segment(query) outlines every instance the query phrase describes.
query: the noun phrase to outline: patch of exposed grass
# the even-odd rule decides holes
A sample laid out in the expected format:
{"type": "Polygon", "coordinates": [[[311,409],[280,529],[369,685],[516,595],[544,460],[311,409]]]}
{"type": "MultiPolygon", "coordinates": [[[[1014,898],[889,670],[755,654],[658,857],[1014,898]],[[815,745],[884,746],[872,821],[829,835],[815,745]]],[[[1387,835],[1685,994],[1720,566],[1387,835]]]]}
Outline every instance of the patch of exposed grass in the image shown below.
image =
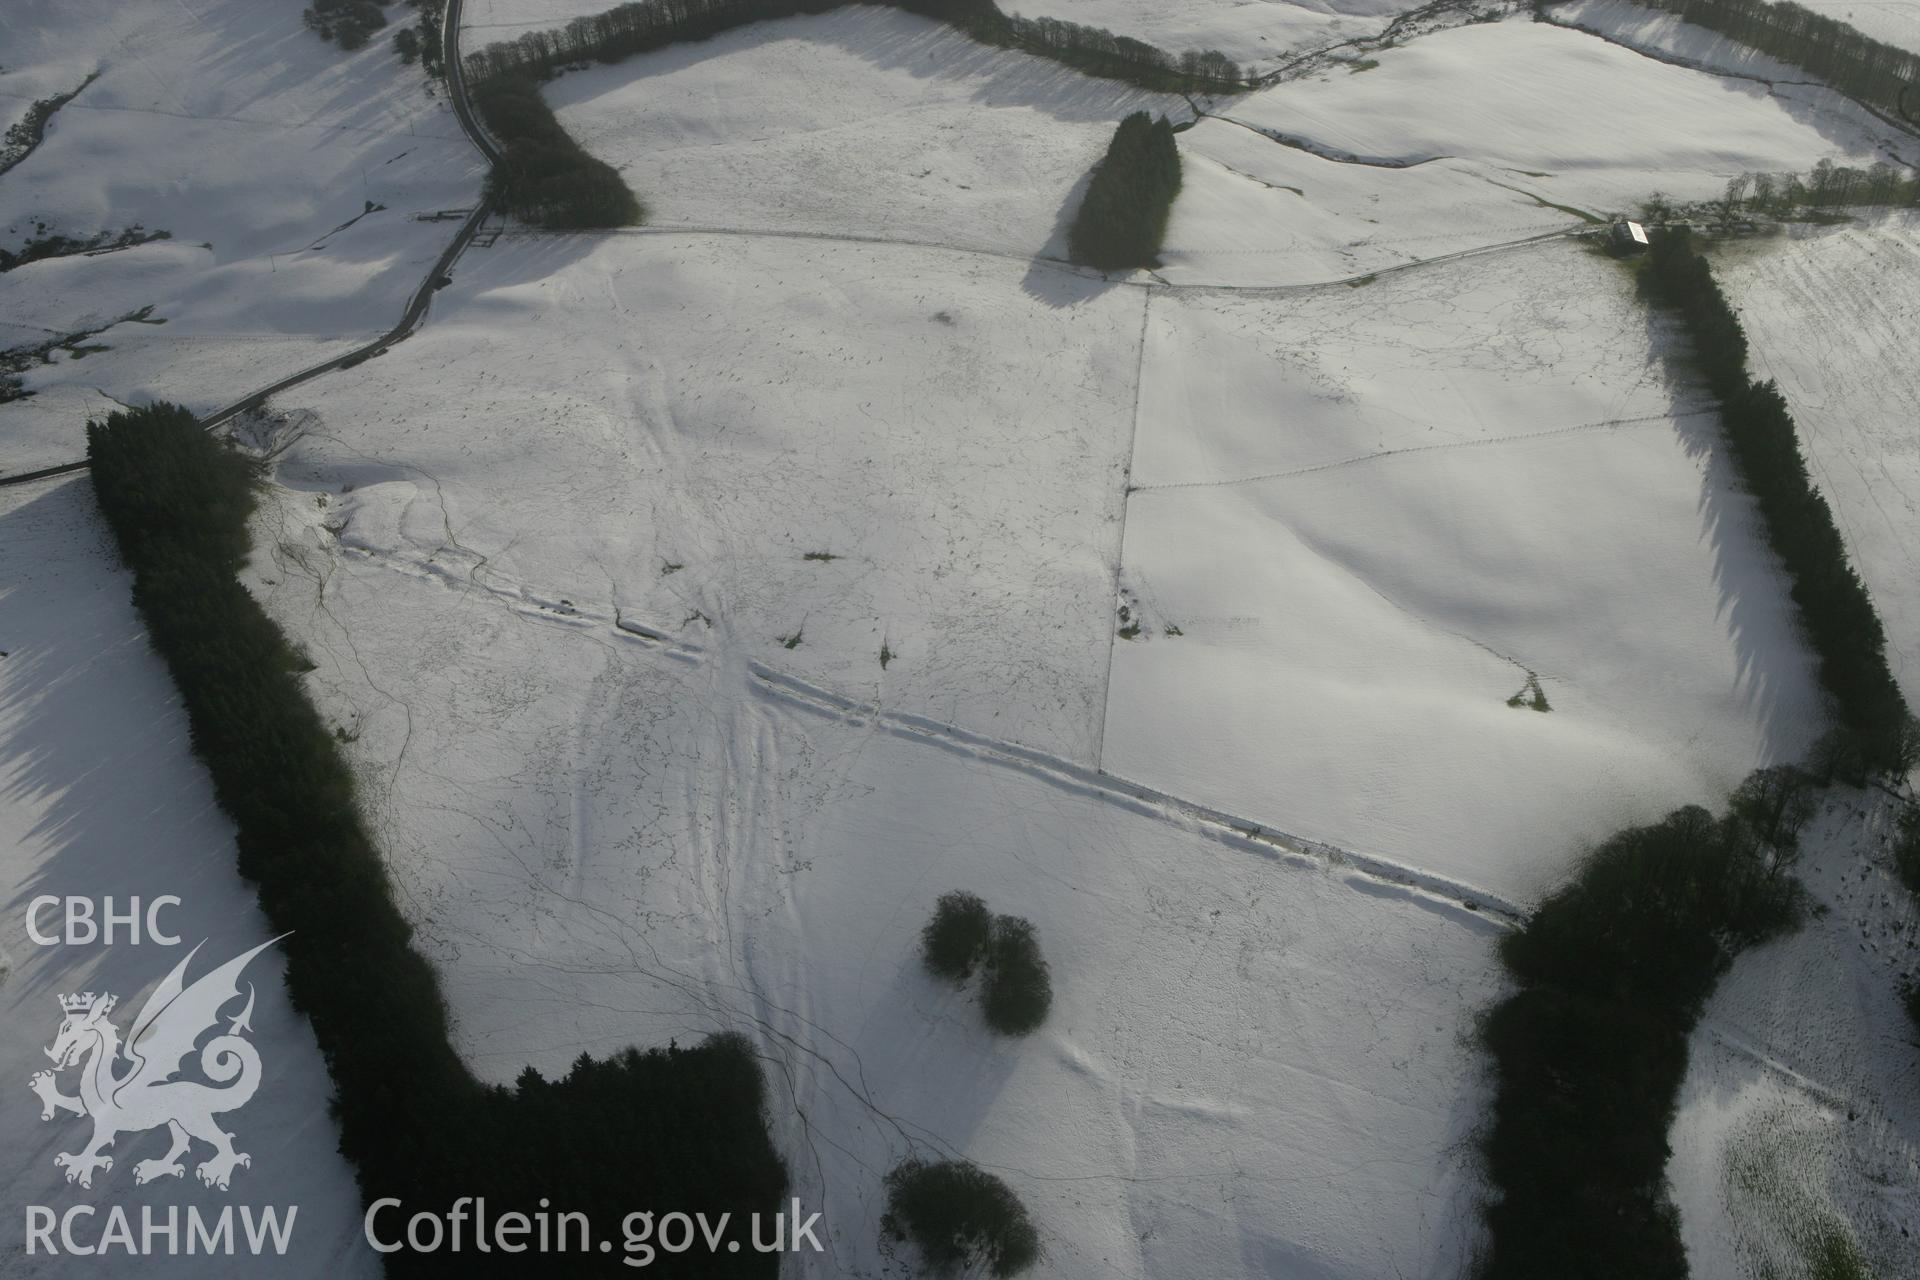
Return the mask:
{"type": "Polygon", "coordinates": [[[1533,672],[1528,671],[1526,681],[1522,688],[1506,701],[1506,705],[1513,708],[1526,708],[1541,712],[1552,711],[1538,678],[1533,672]]]}

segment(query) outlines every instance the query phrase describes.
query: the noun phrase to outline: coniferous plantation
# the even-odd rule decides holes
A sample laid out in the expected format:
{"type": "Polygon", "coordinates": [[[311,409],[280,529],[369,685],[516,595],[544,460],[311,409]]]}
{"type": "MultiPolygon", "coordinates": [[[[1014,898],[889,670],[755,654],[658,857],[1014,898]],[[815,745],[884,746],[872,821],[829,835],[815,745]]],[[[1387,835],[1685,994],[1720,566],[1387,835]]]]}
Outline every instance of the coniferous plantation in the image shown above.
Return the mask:
{"type": "MultiPolygon", "coordinates": [[[[593,60],[609,63],[682,41],[702,39],[751,22],[832,11],[847,0],[641,0],[572,21],[560,28],[526,33],[511,41],[493,44],[465,57],[470,79],[478,82],[500,75],[516,74],[546,77],[569,63],[593,60]]],[[[985,44],[1020,50],[1053,60],[1087,74],[1163,91],[1233,92],[1245,86],[1240,67],[1216,51],[1191,51],[1175,55],[1135,39],[1104,30],[1049,18],[1029,18],[1006,14],[991,0],[892,0],[897,7],[950,24],[985,44]]]]}
{"type": "Polygon", "coordinates": [[[1072,261],[1104,270],[1157,266],[1160,245],[1181,180],[1180,159],[1171,124],[1164,117],[1154,120],[1145,112],[1135,112],[1121,122],[1103,159],[1094,171],[1069,232],[1069,256],[1072,261]]]}
{"type": "Polygon", "coordinates": [[[567,230],[612,227],[642,222],[645,209],[611,165],[587,153],[561,126],[532,79],[515,74],[489,78],[472,89],[472,101],[503,152],[487,177],[489,198],[511,215],[538,226],[567,230]]]}
{"type": "Polygon", "coordinates": [[[1768,543],[1785,566],[1801,625],[1818,660],[1821,683],[1833,697],[1844,736],[1814,762],[1824,770],[1857,779],[1868,771],[1906,772],[1920,747],[1913,718],[1887,663],[1884,630],[1865,587],[1853,567],[1827,501],[1811,482],[1789,407],[1774,385],[1749,378],[1745,332],[1686,231],[1657,236],[1641,281],[1650,298],[1680,315],[1707,383],[1720,401],[1724,436],[1742,482],[1758,503],[1768,543]]]}
{"type": "Polygon", "coordinates": [[[1783,852],[1737,813],[1718,820],[1699,807],[1686,807],[1652,825],[1620,831],[1587,858],[1573,883],[1550,897],[1501,947],[1501,960],[1520,990],[1485,1017],[1479,1036],[1496,1063],[1493,1121],[1481,1147],[1496,1198],[1484,1211],[1490,1239],[1478,1280],[1683,1280],[1689,1273],[1677,1212],[1667,1192],[1668,1133],[1688,1059],[1687,1039],[1707,998],[1737,953],[1793,927],[1801,909],[1798,883],[1783,872],[1783,852]]]}
{"type": "MultiPolygon", "coordinates": [[[[765,1129],[763,1083],[752,1046],[738,1036],[720,1035],[692,1048],[631,1049],[599,1061],[582,1054],[563,1078],[548,1080],[528,1066],[511,1089],[476,1081],[450,1047],[446,1012],[433,969],[412,945],[410,927],[395,906],[384,864],[357,808],[352,772],[301,685],[306,663],[235,577],[247,555],[257,473],[252,460],[202,430],[187,409],[162,403],[87,425],[94,492],[134,578],[133,599],[186,704],[195,752],[208,767],[221,807],[235,825],[241,872],[252,881],[287,957],[287,983],[295,1006],[310,1020],[334,1085],[341,1149],[356,1167],[363,1202],[397,1196],[405,1207],[389,1215],[394,1240],[413,1211],[445,1212],[459,1196],[486,1196],[490,1213],[533,1212],[543,1197],[557,1210],[582,1211],[605,1234],[637,1205],[745,1215],[775,1212],[787,1179],[765,1129]]],[[[525,1274],[525,1262],[498,1253],[390,1254],[389,1271],[398,1274],[525,1274]]],[[[736,1254],[661,1256],[653,1263],[663,1274],[770,1277],[778,1258],[745,1249],[736,1254]]],[[[547,1260],[570,1273],[629,1274],[618,1254],[547,1260]]]]}

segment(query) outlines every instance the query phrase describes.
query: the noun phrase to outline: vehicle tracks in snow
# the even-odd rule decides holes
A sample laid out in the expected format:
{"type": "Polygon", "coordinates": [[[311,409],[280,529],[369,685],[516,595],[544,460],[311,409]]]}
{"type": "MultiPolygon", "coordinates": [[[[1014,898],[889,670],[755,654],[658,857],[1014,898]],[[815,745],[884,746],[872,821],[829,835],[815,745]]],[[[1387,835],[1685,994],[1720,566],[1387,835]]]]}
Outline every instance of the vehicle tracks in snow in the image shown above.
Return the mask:
{"type": "MultiPolygon", "coordinates": [[[[843,695],[748,657],[742,671],[756,693],[855,724],[869,724],[892,735],[942,746],[959,754],[1037,777],[1065,790],[1097,795],[1149,817],[1199,832],[1231,846],[1266,856],[1343,869],[1368,879],[1370,893],[1383,884],[1455,910],[1464,923],[1491,921],[1506,928],[1519,924],[1526,912],[1519,904],[1465,883],[1307,837],[1164,792],[1045,751],[921,715],[893,711],[843,695]]],[[[728,657],[676,637],[669,628],[637,621],[621,610],[579,604],[498,580],[479,582],[431,559],[342,541],[335,552],[390,571],[492,596],[522,618],[578,629],[593,629],[677,662],[695,664],[728,657]]]]}

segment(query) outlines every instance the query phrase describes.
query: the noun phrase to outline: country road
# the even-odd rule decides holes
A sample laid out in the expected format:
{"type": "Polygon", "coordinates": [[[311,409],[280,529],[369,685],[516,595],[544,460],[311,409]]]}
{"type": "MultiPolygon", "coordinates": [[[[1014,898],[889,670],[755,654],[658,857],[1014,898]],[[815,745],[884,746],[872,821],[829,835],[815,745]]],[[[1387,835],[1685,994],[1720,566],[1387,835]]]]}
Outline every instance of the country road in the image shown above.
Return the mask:
{"type": "MultiPolygon", "coordinates": [[[[364,345],[281,379],[199,419],[203,428],[211,430],[261,405],[272,396],[324,374],[385,353],[389,347],[411,335],[426,318],[433,294],[473,239],[490,211],[485,194],[413,293],[398,322],[392,328],[364,345]]],[[[464,133],[490,165],[498,160],[500,152],[474,115],[467,97],[459,46],[462,0],[448,0],[443,18],[442,55],[449,101],[464,133]]],[[[83,459],[0,478],[0,487],[22,484],[84,470],[88,463],[83,459]]]]}

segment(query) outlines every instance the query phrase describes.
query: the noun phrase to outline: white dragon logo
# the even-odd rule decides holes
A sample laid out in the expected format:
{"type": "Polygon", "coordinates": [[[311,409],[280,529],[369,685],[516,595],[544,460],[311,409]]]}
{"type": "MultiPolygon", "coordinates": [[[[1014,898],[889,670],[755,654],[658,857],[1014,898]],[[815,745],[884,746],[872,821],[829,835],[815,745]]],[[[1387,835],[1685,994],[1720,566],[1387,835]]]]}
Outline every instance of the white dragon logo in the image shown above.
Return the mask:
{"type": "Polygon", "coordinates": [[[93,1119],[92,1139],[78,1152],[56,1154],[55,1164],[66,1169],[66,1180],[90,1188],[95,1169],[111,1170],[114,1160],[103,1153],[121,1133],[136,1133],[166,1125],[172,1144],[164,1158],[141,1160],[133,1167],[136,1184],[183,1174],[192,1138],[214,1146],[216,1154],[197,1165],[196,1174],[203,1183],[226,1191],[236,1166],[250,1166],[250,1156],[238,1150],[213,1117],[242,1107],[254,1096],[262,1074],[259,1053],[240,1033],[250,1029],[255,994],[249,983],[246,1005],[225,1033],[214,1036],[199,1052],[200,1071],[222,1089],[191,1080],[175,1079],[203,1034],[218,1024],[222,1007],[240,995],[237,979],[249,961],[278,938],[250,950],[185,987],[182,979],[198,945],[163,980],[141,1008],[123,1046],[118,1028],[108,1018],[118,1000],[112,994],[60,996],[64,1019],[53,1044],[44,1051],[56,1067],[34,1074],[29,1085],[41,1100],[43,1122],[63,1111],[93,1119]],[[79,1096],[60,1093],[56,1073],[80,1065],[79,1096]]]}

